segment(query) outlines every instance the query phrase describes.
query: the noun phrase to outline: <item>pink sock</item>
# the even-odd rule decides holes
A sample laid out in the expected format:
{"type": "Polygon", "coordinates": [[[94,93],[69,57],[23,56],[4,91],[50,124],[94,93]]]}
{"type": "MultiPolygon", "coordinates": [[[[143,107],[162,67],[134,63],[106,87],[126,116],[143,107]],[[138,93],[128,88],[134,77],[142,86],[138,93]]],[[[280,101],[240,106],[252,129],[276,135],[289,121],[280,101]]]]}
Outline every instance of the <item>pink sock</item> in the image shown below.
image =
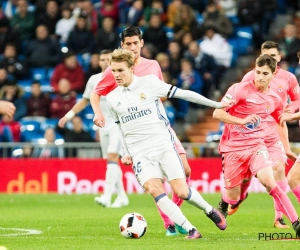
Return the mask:
{"type": "Polygon", "coordinates": [[[223,192],[222,197],[223,201],[224,201],[229,204],[232,205],[236,205],[237,204],[239,200],[233,200],[229,199],[226,193],[227,192],[223,192]]]}
{"type": "Polygon", "coordinates": [[[248,187],[249,187],[251,183],[250,179],[249,181],[241,184],[241,191],[240,200],[244,200],[246,198],[248,187]]]}
{"type": "MultiPolygon", "coordinates": [[[[176,194],[175,195],[173,191],[172,197],[172,201],[179,207],[182,205],[183,201],[183,200],[179,198],[176,194]]],[[[187,177],[186,180],[187,185],[189,186],[190,181],[190,177],[187,177]]]]}
{"type": "MultiPolygon", "coordinates": [[[[164,227],[167,229],[170,225],[174,225],[174,222],[170,220],[170,218],[164,213],[163,213],[157,205],[157,203],[155,203],[161,217],[164,223],[164,227]]],[[[168,194],[168,192],[166,191],[168,191],[165,184],[163,184],[163,185],[165,189],[166,194],[168,194]]]]}
{"type": "Polygon", "coordinates": [[[290,221],[292,223],[298,220],[298,216],[290,200],[285,192],[280,189],[278,185],[276,185],[269,193],[270,195],[274,197],[274,199],[277,204],[277,205],[281,210],[287,217],[290,221]]]}
{"type": "MultiPolygon", "coordinates": [[[[277,205],[280,205],[276,202],[274,196],[273,198],[274,204],[275,216],[275,220],[279,218],[282,218],[283,214],[279,206],[277,205]]],[[[287,189],[287,187],[288,185],[286,180],[282,180],[284,181],[276,181],[281,190],[286,193],[287,189]]]]}
{"type": "Polygon", "coordinates": [[[292,191],[300,204],[300,183],[296,188],[292,189],[292,191]]]}

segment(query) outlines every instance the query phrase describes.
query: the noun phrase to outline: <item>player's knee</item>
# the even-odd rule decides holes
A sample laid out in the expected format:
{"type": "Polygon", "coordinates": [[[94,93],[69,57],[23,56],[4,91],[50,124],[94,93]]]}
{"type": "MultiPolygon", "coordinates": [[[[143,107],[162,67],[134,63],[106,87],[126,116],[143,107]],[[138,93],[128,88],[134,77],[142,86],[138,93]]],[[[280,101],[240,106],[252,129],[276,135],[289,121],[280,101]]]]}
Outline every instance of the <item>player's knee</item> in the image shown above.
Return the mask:
{"type": "Polygon", "coordinates": [[[294,176],[290,174],[288,174],[287,177],[287,181],[290,188],[293,189],[297,186],[298,183],[294,176]]]}
{"type": "Polygon", "coordinates": [[[180,188],[175,190],[174,191],[174,192],[179,198],[184,200],[188,198],[189,194],[189,192],[188,188],[180,188]]]}

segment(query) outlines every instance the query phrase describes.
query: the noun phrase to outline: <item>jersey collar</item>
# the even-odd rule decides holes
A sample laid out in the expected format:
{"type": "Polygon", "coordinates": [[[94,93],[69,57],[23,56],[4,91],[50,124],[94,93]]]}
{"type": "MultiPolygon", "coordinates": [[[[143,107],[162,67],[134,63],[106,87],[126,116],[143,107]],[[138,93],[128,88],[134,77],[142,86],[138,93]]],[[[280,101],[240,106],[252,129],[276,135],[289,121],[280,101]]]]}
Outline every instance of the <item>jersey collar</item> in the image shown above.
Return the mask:
{"type": "Polygon", "coordinates": [[[125,90],[130,91],[135,87],[135,86],[137,83],[137,78],[134,74],[133,79],[133,80],[131,84],[127,87],[119,86],[122,91],[127,91],[125,90]]]}

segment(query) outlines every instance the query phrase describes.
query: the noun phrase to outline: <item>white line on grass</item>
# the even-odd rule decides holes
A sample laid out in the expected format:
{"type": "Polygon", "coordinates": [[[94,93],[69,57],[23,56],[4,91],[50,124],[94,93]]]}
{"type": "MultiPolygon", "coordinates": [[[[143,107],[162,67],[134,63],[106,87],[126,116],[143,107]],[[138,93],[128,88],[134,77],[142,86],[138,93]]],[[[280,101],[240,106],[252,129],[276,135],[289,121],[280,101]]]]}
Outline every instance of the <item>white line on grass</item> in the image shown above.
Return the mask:
{"type": "Polygon", "coordinates": [[[17,231],[16,233],[8,234],[0,234],[0,236],[4,236],[8,237],[12,236],[29,235],[33,235],[42,234],[42,231],[37,230],[33,229],[29,229],[15,228],[6,228],[0,227],[0,231],[3,230],[17,231]]]}

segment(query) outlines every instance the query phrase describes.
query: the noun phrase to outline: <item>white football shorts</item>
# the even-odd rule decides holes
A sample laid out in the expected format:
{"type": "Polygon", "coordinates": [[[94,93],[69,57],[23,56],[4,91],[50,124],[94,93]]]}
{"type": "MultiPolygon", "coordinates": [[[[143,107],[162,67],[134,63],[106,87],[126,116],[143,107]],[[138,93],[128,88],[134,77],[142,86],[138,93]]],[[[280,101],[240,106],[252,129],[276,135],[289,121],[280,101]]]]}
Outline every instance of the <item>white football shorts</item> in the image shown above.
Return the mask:
{"type": "Polygon", "coordinates": [[[143,186],[146,181],[153,178],[165,179],[169,181],[180,178],[186,179],[184,168],[180,158],[178,154],[175,149],[172,149],[164,151],[153,151],[146,153],[139,153],[133,160],[133,164],[132,168],[140,185],[143,186]]]}

